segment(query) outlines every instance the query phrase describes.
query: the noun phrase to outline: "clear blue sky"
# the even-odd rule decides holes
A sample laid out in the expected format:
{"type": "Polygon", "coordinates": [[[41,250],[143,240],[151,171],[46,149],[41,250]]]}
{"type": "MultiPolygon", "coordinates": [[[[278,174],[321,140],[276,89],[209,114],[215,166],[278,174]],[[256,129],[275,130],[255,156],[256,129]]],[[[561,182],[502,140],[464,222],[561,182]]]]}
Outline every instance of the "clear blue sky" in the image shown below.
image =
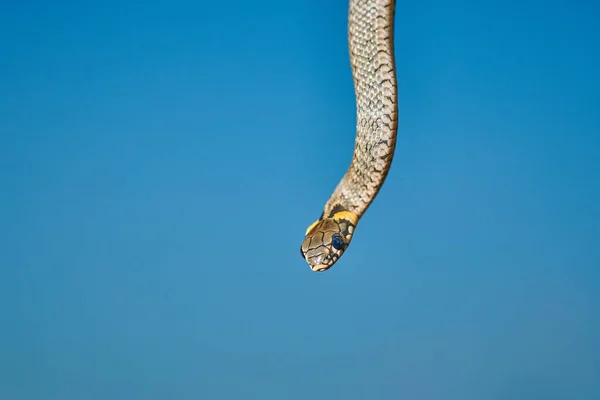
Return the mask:
{"type": "Polygon", "coordinates": [[[398,2],[396,34],[400,123],[396,158],[384,188],[365,216],[345,257],[325,274],[312,273],[298,252],[305,228],[320,215],[322,207],[350,162],[354,135],[354,98],[346,44],[347,1],[168,1],[123,2],[105,1],[4,2],[0,11],[0,399],[435,399],[599,399],[600,395],[600,55],[599,5],[581,1],[398,2]]]}

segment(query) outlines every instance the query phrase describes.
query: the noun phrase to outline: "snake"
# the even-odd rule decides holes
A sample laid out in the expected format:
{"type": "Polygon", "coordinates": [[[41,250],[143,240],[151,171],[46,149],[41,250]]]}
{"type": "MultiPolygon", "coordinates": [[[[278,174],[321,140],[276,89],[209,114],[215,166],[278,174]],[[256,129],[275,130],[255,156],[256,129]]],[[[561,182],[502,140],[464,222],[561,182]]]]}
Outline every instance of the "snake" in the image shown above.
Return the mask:
{"type": "Polygon", "coordinates": [[[395,0],[350,0],[348,14],[348,45],[356,104],[356,130],[353,154],[351,164],[326,203],[320,217],[307,227],[300,251],[312,271],[321,272],[328,270],[337,262],[347,249],[355,233],[358,222],[378,194],[389,172],[395,151],[398,122],[397,87],[394,52],[394,34],[395,0]]]}

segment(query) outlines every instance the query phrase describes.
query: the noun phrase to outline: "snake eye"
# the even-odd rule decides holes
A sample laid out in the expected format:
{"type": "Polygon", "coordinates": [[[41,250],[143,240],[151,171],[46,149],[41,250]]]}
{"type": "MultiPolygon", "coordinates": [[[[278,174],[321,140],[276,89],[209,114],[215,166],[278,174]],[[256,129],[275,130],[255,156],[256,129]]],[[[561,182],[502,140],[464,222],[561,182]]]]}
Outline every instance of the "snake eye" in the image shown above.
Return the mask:
{"type": "Polygon", "coordinates": [[[302,245],[300,248],[300,253],[303,259],[306,259],[302,250],[302,245]]]}
{"type": "Polygon", "coordinates": [[[332,237],[332,246],[337,250],[341,250],[343,247],[343,243],[342,239],[340,235],[336,233],[332,237]]]}

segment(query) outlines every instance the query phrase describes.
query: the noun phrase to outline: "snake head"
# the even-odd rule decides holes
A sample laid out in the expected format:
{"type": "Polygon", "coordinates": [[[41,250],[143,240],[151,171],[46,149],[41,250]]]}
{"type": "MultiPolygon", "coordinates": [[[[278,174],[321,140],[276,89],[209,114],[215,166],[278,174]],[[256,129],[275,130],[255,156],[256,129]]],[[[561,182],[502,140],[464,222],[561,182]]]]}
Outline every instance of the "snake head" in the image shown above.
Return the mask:
{"type": "Polygon", "coordinates": [[[321,272],[327,270],[340,258],[349,245],[353,235],[358,219],[357,215],[348,211],[342,211],[334,214],[331,217],[318,220],[309,226],[306,232],[306,236],[301,246],[301,254],[314,272],[321,272]]]}

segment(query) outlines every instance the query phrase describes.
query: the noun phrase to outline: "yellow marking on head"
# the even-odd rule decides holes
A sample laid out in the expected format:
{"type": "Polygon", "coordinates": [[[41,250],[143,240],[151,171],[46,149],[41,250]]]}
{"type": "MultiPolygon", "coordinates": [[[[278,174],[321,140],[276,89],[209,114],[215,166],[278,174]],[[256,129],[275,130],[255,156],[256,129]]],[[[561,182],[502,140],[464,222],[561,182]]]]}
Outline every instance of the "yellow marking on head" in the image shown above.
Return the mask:
{"type": "Polygon", "coordinates": [[[332,218],[337,222],[341,220],[345,220],[351,222],[355,227],[358,221],[358,217],[355,213],[348,211],[342,211],[335,213],[332,218]]]}
{"type": "Polygon", "coordinates": [[[320,220],[318,220],[316,221],[309,226],[306,231],[305,236],[308,235],[308,234],[313,228],[316,224],[320,222],[320,220]]]}

